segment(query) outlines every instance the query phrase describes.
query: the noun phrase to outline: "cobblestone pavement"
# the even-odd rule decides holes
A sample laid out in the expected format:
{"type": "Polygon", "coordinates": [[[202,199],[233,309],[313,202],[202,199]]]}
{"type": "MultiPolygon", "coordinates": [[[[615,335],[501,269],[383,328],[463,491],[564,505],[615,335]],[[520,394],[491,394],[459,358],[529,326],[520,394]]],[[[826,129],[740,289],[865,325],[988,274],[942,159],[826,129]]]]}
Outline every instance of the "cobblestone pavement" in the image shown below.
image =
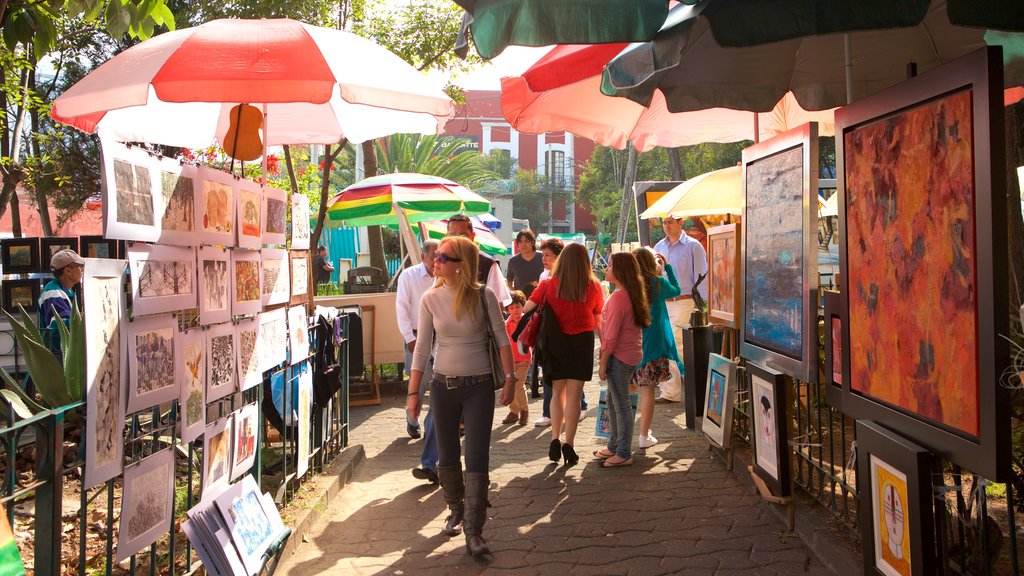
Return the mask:
{"type": "Polygon", "coordinates": [[[500,424],[508,409],[497,406],[492,437],[489,515],[483,532],[494,555],[480,559],[465,555],[464,537],[449,538],[440,532],[447,514],[440,489],[413,478],[410,471],[419,464],[422,441],[406,437],[403,397],[387,397],[380,406],[352,408],[351,443],[364,445],[366,458],[290,558],[283,559],[278,575],[454,574],[627,574],[746,575],[831,574],[798,536],[790,532],[750,488],[709,451],[703,437],[685,429],[681,403],[656,405],[653,431],[660,444],[636,455],[634,466],[603,470],[590,455],[604,443],[593,435],[599,389],[595,381],[585,387],[590,406],[575,443],[582,460],[573,467],[551,464],[546,455],[551,432],[531,425],[540,414],[541,399],[531,400],[531,423],[526,426],[500,424]]]}

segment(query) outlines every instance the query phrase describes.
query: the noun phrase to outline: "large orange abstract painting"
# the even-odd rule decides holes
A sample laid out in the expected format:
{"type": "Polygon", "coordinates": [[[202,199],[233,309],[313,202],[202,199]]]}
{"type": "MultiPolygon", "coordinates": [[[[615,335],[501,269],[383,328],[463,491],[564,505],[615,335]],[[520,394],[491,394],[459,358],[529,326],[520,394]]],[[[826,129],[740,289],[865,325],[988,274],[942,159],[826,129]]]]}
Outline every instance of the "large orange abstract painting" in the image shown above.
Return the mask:
{"type": "Polygon", "coordinates": [[[978,314],[974,155],[971,90],[961,90],[858,127],[844,134],[846,207],[851,390],[967,435],[979,436],[978,314]]]}

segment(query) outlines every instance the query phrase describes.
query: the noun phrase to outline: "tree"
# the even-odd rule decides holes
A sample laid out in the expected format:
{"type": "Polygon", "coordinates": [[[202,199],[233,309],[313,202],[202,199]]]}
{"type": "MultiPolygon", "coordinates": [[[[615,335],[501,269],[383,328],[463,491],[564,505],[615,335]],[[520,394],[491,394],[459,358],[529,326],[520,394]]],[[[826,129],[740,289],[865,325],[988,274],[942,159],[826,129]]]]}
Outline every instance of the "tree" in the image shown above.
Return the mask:
{"type": "Polygon", "coordinates": [[[488,169],[479,153],[468,146],[469,140],[457,137],[413,134],[396,134],[376,141],[378,169],[381,173],[412,172],[443,177],[473,189],[487,182],[498,178],[498,174],[488,169]]]}

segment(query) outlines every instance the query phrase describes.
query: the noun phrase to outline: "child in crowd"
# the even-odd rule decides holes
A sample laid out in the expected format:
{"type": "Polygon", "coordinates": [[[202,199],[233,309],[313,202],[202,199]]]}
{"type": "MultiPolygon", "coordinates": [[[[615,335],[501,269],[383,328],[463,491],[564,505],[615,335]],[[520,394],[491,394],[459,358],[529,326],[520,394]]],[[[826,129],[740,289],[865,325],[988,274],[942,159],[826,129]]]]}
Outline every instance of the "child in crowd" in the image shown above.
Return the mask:
{"type": "MultiPolygon", "coordinates": [[[[503,421],[504,425],[518,422],[521,426],[527,423],[529,415],[528,402],[525,389],[526,375],[531,363],[531,354],[530,349],[523,346],[516,341],[512,341],[513,360],[517,377],[517,383],[515,389],[515,397],[509,406],[510,411],[503,421]]],[[[507,306],[506,310],[509,316],[506,322],[506,330],[510,337],[515,330],[518,323],[523,317],[523,308],[526,302],[526,296],[522,291],[516,290],[511,292],[512,303],[507,306]]]]}

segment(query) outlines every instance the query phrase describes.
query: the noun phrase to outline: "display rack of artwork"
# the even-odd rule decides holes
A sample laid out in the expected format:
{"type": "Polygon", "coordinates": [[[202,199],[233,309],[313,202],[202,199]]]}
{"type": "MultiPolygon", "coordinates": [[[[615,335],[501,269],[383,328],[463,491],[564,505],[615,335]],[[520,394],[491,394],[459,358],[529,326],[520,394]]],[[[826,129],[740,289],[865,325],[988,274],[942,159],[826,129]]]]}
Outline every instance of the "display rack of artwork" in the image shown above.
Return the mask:
{"type": "Polygon", "coordinates": [[[262,230],[263,220],[261,215],[264,202],[262,189],[259,184],[246,180],[238,180],[236,186],[237,198],[236,196],[237,245],[242,248],[258,250],[262,244],[262,230]]]}
{"type": "Polygon", "coordinates": [[[119,241],[115,239],[107,239],[100,236],[80,236],[79,241],[80,255],[84,258],[91,258],[114,259],[121,257],[121,252],[119,252],[119,241]]]}
{"type": "Polygon", "coordinates": [[[123,488],[117,545],[116,562],[124,561],[145,547],[150,545],[170,530],[173,515],[174,483],[174,449],[169,447],[145,458],[136,464],[126,467],[124,471],[123,488]]]}
{"type": "Polygon", "coordinates": [[[32,278],[3,280],[0,286],[2,293],[0,300],[3,310],[15,315],[19,314],[19,306],[23,307],[27,313],[35,313],[41,291],[40,279],[32,278]]]}
{"type": "Polygon", "coordinates": [[[132,290],[132,316],[170,312],[184,309],[197,308],[196,251],[193,247],[162,246],[137,243],[127,248],[132,290]]]}
{"type": "Polygon", "coordinates": [[[841,278],[843,411],[856,418],[875,420],[973,472],[995,481],[1006,481],[1010,472],[1009,405],[1007,389],[999,384],[1010,357],[1007,341],[1001,335],[1008,333],[1006,210],[1001,48],[989,46],[836,111],[840,222],[840,262],[841,278]]]}
{"type": "Polygon", "coordinates": [[[127,344],[126,351],[128,355],[129,379],[127,411],[131,413],[146,409],[178,398],[178,385],[175,356],[176,346],[175,341],[178,330],[177,322],[171,314],[137,318],[127,325],[127,344]]]}
{"type": "Polygon", "coordinates": [[[733,328],[739,328],[742,305],[739,288],[742,282],[740,276],[742,259],[741,230],[739,223],[711,227],[707,230],[708,284],[708,306],[709,318],[712,323],[733,328]]]}
{"type": "Polygon", "coordinates": [[[79,239],[76,237],[42,237],[40,240],[40,267],[38,271],[44,273],[51,273],[50,264],[53,255],[62,250],[72,250],[79,254],[79,239]]]}
{"type": "Polygon", "coordinates": [[[709,357],[702,425],[702,430],[713,443],[719,447],[726,450],[731,448],[732,421],[735,392],[737,385],[737,363],[717,354],[711,353],[709,357]]]}
{"type": "Polygon", "coordinates": [[[132,240],[152,242],[158,241],[160,236],[160,222],[157,204],[160,188],[157,182],[157,160],[143,148],[126,146],[117,142],[105,139],[101,141],[102,173],[104,196],[104,237],[109,239],[132,240]]]}
{"type": "Polygon", "coordinates": [[[865,574],[885,576],[893,574],[915,576],[937,574],[935,533],[931,478],[934,457],[928,450],[872,421],[858,420],[856,424],[857,448],[857,474],[860,497],[859,517],[865,574]]]}
{"type": "Polygon", "coordinates": [[[39,238],[7,238],[0,241],[0,264],[4,275],[15,274],[25,274],[37,272],[41,263],[39,238]]]}
{"type": "Polygon", "coordinates": [[[753,457],[753,470],[771,491],[772,495],[786,497],[791,495],[791,483],[789,467],[789,420],[787,410],[787,399],[788,393],[785,374],[752,362],[747,362],[746,366],[751,402],[752,421],[751,426],[753,457]]]}
{"type": "Polygon", "coordinates": [[[196,221],[196,181],[197,167],[183,164],[168,158],[161,158],[155,167],[158,172],[160,195],[158,196],[161,220],[159,243],[183,246],[193,246],[198,244],[196,221]]]}
{"type": "Polygon", "coordinates": [[[198,166],[196,180],[198,184],[196,199],[196,223],[199,241],[204,244],[232,247],[236,245],[235,223],[236,203],[236,179],[231,174],[203,166],[198,166]]]}
{"type": "Polygon", "coordinates": [[[817,350],[817,209],[818,169],[818,132],[816,123],[809,123],[744,149],[742,153],[745,202],[743,217],[744,231],[741,240],[743,253],[742,314],[740,337],[742,356],[807,382],[816,383],[818,371],[817,350]]]}
{"type": "Polygon", "coordinates": [[[825,291],[823,295],[823,323],[824,377],[825,399],[828,404],[841,410],[842,406],[842,358],[842,325],[841,300],[839,292],[825,291]]]}

